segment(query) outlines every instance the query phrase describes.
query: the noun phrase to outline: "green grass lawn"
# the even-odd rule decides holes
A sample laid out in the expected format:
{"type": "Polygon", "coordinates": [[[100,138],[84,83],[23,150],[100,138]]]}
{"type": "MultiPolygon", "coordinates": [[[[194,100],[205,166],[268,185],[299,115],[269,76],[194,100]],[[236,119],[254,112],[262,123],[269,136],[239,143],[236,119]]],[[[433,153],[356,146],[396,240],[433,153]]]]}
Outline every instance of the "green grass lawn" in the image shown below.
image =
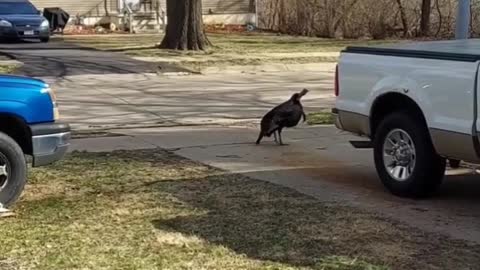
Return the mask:
{"type": "Polygon", "coordinates": [[[332,113],[324,111],[325,112],[319,112],[309,113],[307,116],[307,123],[310,125],[330,125],[335,123],[335,115],[332,114],[332,113]]]}
{"type": "Polygon", "coordinates": [[[204,67],[214,66],[249,65],[255,65],[269,63],[313,63],[336,62],[338,58],[338,52],[350,45],[368,45],[395,42],[391,41],[342,40],[302,37],[297,37],[268,34],[209,34],[208,36],[213,45],[208,52],[184,52],[169,50],[159,50],[156,45],[162,40],[162,35],[150,35],[78,36],[65,36],[64,40],[81,46],[124,53],[131,56],[144,57],[154,57],[159,58],[159,62],[172,62],[186,67],[198,70],[204,67]]]}
{"type": "Polygon", "coordinates": [[[147,150],[97,154],[89,153],[74,153],[58,165],[32,170],[28,188],[15,210],[18,216],[0,220],[0,269],[246,269],[350,269],[472,269],[478,266],[480,247],[423,232],[359,210],[334,204],[326,204],[292,190],[238,175],[229,174],[179,157],[161,150],[147,150]]]}
{"type": "Polygon", "coordinates": [[[15,65],[0,64],[0,74],[10,74],[14,72],[15,72],[15,71],[18,67],[19,66],[15,65]]]}

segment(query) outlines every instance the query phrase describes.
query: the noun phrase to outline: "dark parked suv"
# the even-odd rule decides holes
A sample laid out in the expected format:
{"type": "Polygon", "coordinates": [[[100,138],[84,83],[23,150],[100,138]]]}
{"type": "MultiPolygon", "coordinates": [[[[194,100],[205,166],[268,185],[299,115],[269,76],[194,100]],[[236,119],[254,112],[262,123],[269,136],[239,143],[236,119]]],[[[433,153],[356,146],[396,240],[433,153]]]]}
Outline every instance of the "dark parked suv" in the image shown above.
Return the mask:
{"type": "Polygon", "coordinates": [[[39,39],[43,42],[48,42],[50,37],[50,29],[48,20],[43,17],[40,11],[36,9],[34,5],[27,0],[0,0],[0,39],[39,39]]]}

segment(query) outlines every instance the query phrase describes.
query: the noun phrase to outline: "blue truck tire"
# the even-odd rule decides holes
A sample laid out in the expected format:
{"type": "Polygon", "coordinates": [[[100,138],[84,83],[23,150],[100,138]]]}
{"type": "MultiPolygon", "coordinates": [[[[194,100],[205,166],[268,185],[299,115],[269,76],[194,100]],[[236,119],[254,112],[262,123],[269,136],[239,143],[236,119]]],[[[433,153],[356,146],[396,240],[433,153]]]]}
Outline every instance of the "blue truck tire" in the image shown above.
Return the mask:
{"type": "Polygon", "coordinates": [[[22,193],[27,181],[27,165],[24,153],[19,145],[12,138],[5,134],[0,132],[0,203],[6,207],[10,206],[16,202],[22,193]]]}

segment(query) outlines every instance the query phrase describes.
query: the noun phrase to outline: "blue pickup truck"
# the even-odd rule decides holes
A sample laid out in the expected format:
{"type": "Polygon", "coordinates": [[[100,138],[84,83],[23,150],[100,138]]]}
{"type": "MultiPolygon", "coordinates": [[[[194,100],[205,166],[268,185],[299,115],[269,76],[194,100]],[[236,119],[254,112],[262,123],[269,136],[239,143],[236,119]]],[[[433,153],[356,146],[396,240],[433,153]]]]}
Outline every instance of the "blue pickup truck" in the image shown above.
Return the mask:
{"type": "Polygon", "coordinates": [[[27,165],[26,156],[31,156],[33,167],[47,165],[59,160],[65,155],[70,142],[70,129],[69,125],[58,121],[59,117],[58,109],[55,95],[52,89],[43,81],[25,77],[0,75],[0,203],[4,206],[10,206],[19,198],[27,181],[27,165]]]}

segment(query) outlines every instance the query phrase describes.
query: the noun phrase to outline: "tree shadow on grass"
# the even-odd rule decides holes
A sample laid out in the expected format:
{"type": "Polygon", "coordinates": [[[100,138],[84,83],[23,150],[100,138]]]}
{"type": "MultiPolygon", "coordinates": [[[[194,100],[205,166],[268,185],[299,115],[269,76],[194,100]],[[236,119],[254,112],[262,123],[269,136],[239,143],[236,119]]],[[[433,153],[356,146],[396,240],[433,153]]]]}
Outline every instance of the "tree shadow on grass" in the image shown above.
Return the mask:
{"type": "Polygon", "coordinates": [[[372,269],[364,261],[377,265],[388,265],[396,269],[429,269],[437,267],[451,269],[463,266],[470,267],[478,262],[479,247],[467,247],[464,243],[455,241],[436,235],[430,235],[410,227],[347,207],[326,204],[286,188],[276,186],[237,175],[225,175],[181,181],[159,182],[153,185],[162,191],[170,194],[194,208],[206,210],[208,214],[197,216],[182,216],[171,219],[159,219],[152,222],[158,230],[177,232],[199,237],[211,243],[227,247],[239,254],[244,254],[250,258],[284,263],[294,266],[308,266],[323,269],[372,269]],[[349,258],[348,264],[338,258],[349,258]]]}

